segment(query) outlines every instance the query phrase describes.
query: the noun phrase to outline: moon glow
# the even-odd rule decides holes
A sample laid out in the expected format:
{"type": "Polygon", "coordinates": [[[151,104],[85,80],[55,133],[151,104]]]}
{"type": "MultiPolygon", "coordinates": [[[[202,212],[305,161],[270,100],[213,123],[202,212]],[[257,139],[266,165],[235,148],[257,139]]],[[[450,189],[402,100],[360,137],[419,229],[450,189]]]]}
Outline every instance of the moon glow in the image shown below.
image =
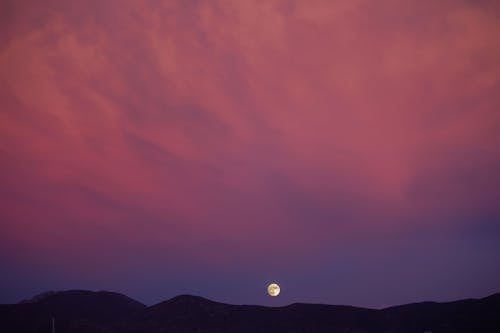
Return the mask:
{"type": "Polygon", "coordinates": [[[278,296],[280,293],[280,289],[279,285],[275,283],[272,283],[268,285],[267,290],[268,294],[273,297],[278,296]]]}

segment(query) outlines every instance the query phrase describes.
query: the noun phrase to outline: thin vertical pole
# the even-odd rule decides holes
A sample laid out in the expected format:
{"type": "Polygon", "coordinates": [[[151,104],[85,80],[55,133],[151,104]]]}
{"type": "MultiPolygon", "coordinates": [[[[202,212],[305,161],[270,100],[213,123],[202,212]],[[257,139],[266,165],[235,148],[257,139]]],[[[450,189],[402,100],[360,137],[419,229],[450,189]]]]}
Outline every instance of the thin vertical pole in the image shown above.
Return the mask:
{"type": "Polygon", "coordinates": [[[55,317],[52,317],[52,333],[55,333],[55,317]]]}

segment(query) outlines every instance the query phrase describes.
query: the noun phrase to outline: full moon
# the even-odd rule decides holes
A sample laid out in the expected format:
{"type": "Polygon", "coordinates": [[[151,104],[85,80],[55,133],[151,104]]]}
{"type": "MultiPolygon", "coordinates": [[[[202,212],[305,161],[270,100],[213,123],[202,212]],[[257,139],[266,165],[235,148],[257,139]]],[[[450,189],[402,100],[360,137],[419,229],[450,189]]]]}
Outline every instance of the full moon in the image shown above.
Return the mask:
{"type": "Polygon", "coordinates": [[[272,283],[268,285],[267,290],[268,294],[273,297],[278,296],[280,293],[280,289],[279,285],[275,283],[272,283]]]}

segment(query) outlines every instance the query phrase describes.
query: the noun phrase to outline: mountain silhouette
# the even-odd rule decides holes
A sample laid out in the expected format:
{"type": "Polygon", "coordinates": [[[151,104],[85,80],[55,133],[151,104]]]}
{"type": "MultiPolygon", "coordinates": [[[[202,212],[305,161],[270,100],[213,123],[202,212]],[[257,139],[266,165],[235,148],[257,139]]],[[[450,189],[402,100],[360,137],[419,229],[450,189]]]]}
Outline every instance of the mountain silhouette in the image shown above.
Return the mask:
{"type": "Polygon", "coordinates": [[[181,295],[149,307],[121,294],[103,291],[99,292],[73,290],[69,291],[45,293],[18,304],[8,304],[0,305],[0,321],[3,332],[20,332],[25,333],[52,332],[52,318],[54,318],[56,332],[89,333],[105,332],[110,333],[203,332],[207,333],[224,332],[364,332],[500,332],[500,293],[481,299],[469,299],[445,303],[427,302],[402,305],[378,310],[347,306],[296,303],[281,307],[271,307],[248,305],[233,305],[216,302],[198,296],[181,295]]]}
{"type": "Polygon", "coordinates": [[[50,292],[39,295],[30,300],[21,302],[20,304],[0,305],[0,323],[5,323],[8,329],[1,331],[10,332],[51,332],[51,320],[55,317],[56,332],[108,332],[113,325],[119,324],[131,314],[146,309],[145,305],[121,294],[106,291],[94,292],[79,290],[72,290],[60,292],[50,292]]]}

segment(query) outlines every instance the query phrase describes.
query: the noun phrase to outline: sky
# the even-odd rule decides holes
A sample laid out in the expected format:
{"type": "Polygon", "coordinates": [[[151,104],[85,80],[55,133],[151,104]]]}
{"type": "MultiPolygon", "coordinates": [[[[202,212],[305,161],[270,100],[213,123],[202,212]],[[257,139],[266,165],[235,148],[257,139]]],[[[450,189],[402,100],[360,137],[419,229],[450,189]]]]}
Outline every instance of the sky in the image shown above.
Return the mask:
{"type": "Polygon", "coordinates": [[[444,301],[473,297],[484,297],[500,291],[500,4],[494,0],[379,0],[161,1],[103,0],[3,0],[0,9],[0,303],[16,302],[48,290],[82,289],[119,291],[150,305],[180,294],[193,294],[227,303],[277,306],[297,302],[345,304],[378,308],[423,300],[444,301]],[[282,294],[274,299],[266,295],[266,285],[272,281],[281,284],[282,294]]]}

